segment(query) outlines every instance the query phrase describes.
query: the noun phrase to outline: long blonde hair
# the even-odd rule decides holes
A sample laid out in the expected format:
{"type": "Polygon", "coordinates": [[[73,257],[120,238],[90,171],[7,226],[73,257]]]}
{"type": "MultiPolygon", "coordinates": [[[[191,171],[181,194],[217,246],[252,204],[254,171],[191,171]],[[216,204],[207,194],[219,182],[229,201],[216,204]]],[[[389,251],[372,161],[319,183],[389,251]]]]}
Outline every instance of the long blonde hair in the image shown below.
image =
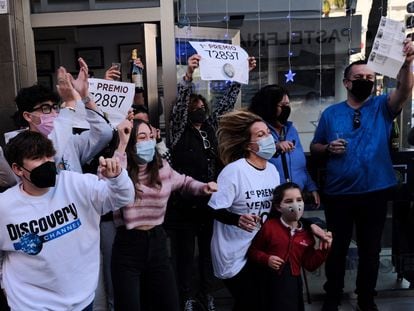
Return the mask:
{"type": "Polygon", "coordinates": [[[226,165],[234,161],[247,156],[248,153],[247,146],[251,139],[250,129],[253,123],[258,122],[264,122],[262,118],[244,109],[237,110],[224,114],[220,119],[217,133],[218,141],[218,148],[219,156],[224,165],[226,165]]]}

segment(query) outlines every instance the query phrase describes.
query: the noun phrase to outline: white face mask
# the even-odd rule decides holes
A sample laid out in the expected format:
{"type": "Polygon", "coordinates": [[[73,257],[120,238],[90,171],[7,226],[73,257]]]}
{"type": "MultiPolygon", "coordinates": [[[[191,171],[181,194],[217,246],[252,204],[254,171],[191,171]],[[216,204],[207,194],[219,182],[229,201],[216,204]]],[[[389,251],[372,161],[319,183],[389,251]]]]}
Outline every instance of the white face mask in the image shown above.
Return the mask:
{"type": "Polygon", "coordinates": [[[296,202],[286,203],[282,203],[280,204],[280,208],[279,210],[282,215],[283,219],[288,222],[297,221],[302,217],[304,210],[304,202],[302,201],[294,201],[296,202]]]}
{"type": "Polygon", "coordinates": [[[148,163],[152,161],[154,157],[155,153],[155,149],[156,141],[152,139],[150,140],[143,141],[136,143],[136,153],[139,159],[143,161],[144,163],[148,163]]]}
{"type": "Polygon", "coordinates": [[[269,135],[255,142],[259,147],[259,150],[254,153],[260,157],[267,160],[271,159],[276,152],[276,146],[272,135],[269,135]]]}

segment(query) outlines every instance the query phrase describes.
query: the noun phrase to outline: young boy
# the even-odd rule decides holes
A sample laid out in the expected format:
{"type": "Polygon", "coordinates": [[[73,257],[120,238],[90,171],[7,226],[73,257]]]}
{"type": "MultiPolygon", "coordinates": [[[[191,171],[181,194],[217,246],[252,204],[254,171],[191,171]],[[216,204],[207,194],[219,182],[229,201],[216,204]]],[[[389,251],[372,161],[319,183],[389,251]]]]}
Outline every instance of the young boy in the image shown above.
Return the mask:
{"type": "Polygon", "coordinates": [[[5,156],[15,174],[20,177],[21,182],[0,195],[0,249],[4,255],[2,269],[2,286],[5,290],[11,310],[91,310],[98,278],[99,260],[99,224],[101,215],[124,206],[133,201],[134,189],[131,181],[116,159],[100,159],[100,171],[105,180],[99,180],[97,176],[90,174],[83,175],[75,172],[62,171],[57,175],[53,159],[55,152],[51,141],[38,132],[24,131],[11,140],[5,147],[5,156]]]}

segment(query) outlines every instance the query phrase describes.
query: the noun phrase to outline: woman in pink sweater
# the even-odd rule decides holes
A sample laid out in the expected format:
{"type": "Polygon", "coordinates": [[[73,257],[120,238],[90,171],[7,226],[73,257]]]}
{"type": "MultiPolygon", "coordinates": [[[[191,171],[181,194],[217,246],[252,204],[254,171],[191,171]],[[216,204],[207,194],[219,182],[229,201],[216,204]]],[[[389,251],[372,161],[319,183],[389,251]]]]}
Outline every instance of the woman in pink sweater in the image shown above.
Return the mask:
{"type": "Polygon", "coordinates": [[[173,272],[168,256],[166,235],[162,226],[166,210],[167,202],[171,192],[178,190],[184,194],[193,195],[209,195],[216,190],[216,182],[202,183],[190,177],[178,173],[170,167],[166,161],[161,159],[155,150],[156,141],[149,124],[141,120],[133,120],[133,122],[125,120],[117,127],[120,141],[115,155],[119,157],[123,166],[127,168],[130,177],[135,185],[135,204],[123,207],[119,213],[113,216],[118,226],[113,248],[112,261],[112,277],[114,288],[115,309],[140,311],[145,297],[145,306],[152,310],[163,311],[179,311],[179,306],[177,290],[173,272]]]}

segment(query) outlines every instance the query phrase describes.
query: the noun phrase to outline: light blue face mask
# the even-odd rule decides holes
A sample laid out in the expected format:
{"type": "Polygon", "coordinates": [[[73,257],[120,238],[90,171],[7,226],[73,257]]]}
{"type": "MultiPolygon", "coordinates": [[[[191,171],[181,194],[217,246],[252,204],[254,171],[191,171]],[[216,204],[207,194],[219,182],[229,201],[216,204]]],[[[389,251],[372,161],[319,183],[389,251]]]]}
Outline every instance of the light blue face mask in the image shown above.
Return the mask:
{"type": "Polygon", "coordinates": [[[269,135],[257,141],[256,142],[259,147],[259,149],[256,153],[258,156],[264,159],[269,160],[276,152],[276,146],[272,135],[269,135]]]}
{"type": "Polygon", "coordinates": [[[136,143],[136,153],[138,157],[142,162],[147,163],[151,162],[153,160],[155,153],[155,147],[156,143],[155,140],[151,139],[152,140],[147,140],[136,143]]]}

